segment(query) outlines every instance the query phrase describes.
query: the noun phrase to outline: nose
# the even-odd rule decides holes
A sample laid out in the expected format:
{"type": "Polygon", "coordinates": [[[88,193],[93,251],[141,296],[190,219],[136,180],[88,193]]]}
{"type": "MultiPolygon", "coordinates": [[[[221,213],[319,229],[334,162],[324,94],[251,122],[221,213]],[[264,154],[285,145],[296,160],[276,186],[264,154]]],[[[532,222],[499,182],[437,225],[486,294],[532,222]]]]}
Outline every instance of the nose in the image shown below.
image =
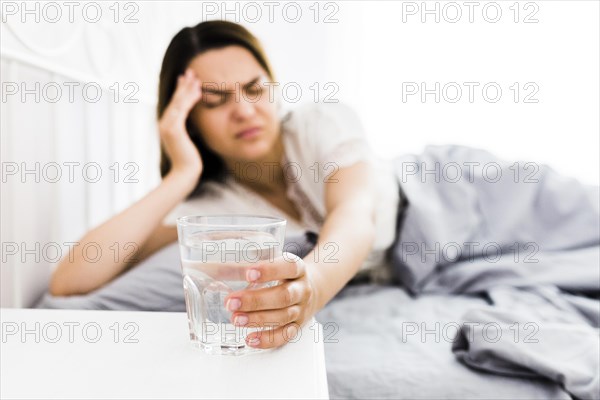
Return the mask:
{"type": "Polygon", "coordinates": [[[246,119],[255,115],[256,111],[255,107],[255,103],[244,98],[244,96],[240,96],[239,101],[235,104],[233,113],[235,118],[241,120],[246,119]]]}

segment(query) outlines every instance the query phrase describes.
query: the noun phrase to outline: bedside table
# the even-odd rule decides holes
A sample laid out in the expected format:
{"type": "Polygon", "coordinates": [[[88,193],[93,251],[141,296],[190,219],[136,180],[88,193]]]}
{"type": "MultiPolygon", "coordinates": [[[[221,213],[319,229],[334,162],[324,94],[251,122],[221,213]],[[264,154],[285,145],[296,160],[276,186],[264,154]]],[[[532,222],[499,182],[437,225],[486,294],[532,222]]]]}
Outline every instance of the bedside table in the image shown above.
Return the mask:
{"type": "Polygon", "coordinates": [[[290,398],[328,398],[327,380],[325,366],[322,328],[314,319],[305,325],[298,340],[279,348],[260,353],[236,357],[208,355],[191,346],[186,313],[77,310],[13,309],[0,309],[1,330],[0,393],[2,398],[51,398],[70,399],[107,398],[170,399],[233,398],[247,399],[290,398]]]}

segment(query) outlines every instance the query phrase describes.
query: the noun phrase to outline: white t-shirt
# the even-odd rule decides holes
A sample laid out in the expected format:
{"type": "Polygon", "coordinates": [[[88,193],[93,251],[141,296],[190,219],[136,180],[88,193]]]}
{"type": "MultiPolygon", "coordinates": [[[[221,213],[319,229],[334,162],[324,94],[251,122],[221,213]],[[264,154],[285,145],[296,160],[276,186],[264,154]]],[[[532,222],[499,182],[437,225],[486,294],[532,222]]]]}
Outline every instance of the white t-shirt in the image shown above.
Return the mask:
{"type": "Polygon", "coordinates": [[[287,219],[286,235],[297,235],[309,231],[319,233],[326,216],[324,188],[326,179],[337,169],[352,165],[362,160],[371,160],[376,169],[377,208],[376,213],[376,234],[372,251],[360,270],[371,270],[382,265],[389,266],[389,261],[385,257],[386,251],[394,241],[399,200],[399,188],[390,162],[375,157],[365,137],[364,129],[355,112],[347,106],[339,103],[308,103],[297,107],[282,118],[282,136],[285,154],[281,162],[288,181],[287,197],[294,203],[301,213],[301,221],[297,221],[254,192],[238,183],[233,176],[228,176],[225,182],[208,182],[205,193],[180,204],[171,211],[163,221],[168,225],[174,225],[178,217],[190,215],[241,214],[269,215],[287,219]]]}

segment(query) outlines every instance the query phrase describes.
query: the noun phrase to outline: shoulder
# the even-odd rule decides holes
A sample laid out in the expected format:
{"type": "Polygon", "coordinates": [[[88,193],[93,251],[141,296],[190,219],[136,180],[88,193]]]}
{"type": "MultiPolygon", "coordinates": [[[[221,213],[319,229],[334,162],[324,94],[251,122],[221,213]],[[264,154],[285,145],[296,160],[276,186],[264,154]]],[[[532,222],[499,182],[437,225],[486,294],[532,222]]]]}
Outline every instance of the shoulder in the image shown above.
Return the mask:
{"type": "Polygon", "coordinates": [[[355,109],[346,103],[304,103],[288,111],[283,117],[283,122],[288,125],[298,127],[325,122],[342,122],[348,119],[354,119],[358,118],[355,109]]]}
{"type": "Polygon", "coordinates": [[[317,161],[328,163],[334,162],[341,167],[350,165],[358,161],[369,157],[370,150],[366,137],[364,128],[354,108],[344,103],[308,103],[298,106],[287,114],[283,121],[282,129],[289,159],[293,161],[303,161],[307,164],[312,165],[317,161]]]}
{"type": "Polygon", "coordinates": [[[345,141],[353,139],[363,138],[365,132],[362,124],[355,109],[349,105],[344,103],[305,103],[287,112],[282,119],[282,130],[284,134],[294,140],[300,145],[310,148],[311,145],[318,146],[333,146],[341,141],[345,141]]]}

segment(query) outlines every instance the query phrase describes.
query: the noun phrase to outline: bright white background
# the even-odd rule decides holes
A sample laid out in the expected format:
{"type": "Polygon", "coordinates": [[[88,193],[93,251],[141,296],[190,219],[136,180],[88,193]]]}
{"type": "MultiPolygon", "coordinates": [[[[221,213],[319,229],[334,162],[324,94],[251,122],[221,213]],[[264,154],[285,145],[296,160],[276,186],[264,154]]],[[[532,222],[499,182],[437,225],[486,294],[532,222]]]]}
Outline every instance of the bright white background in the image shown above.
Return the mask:
{"type": "MultiPolygon", "coordinates": [[[[358,111],[373,149],[383,158],[421,150],[425,145],[458,143],[487,149],[504,158],[550,164],[557,171],[597,186],[600,172],[599,157],[599,3],[595,1],[477,2],[470,17],[466,2],[300,2],[296,3],[276,2],[271,15],[266,2],[101,2],[101,16],[95,23],[95,6],[84,2],[78,3],[69,22],[69,8],[62,2],[56,2],[62,15],[55,23],[57,7],[31,1],[27,6],[31,13],[25,13],[20,2],[2,2],[1,47],[2,97],[1,110],[2,164],[6,163],[99,162],[105,178],[111,177],[110,164],[120,162],[119,184],[106,178],[94,184],[79,178],[72,182],[36,182],[31,175],[2,175],[2,242],[30,246],[77,241],[86,231],[138,199],[158,183],[158,142],[154,118],[158,74],[163,54],[172,36],[180,29],[207,19],[223,18],[246,25],[263,42],[281,86],[295,82],[303,89],[297,103],[313,101],[315,83],[320,89],[320,102],[337,87],[333,98],[351,105],[358,111]],[[54,82],[65,89],[58,103],[28,95],[23,102],[19,94],[7,95],[7,84],[32,86],[54,82]],[[102,100],[94,104],[81,98],[81,85],[95,81],[104,88],[102,100]],[[406,96],[403,86],[422,83],[431,90],[440,82],[440,102],[431,94],[406,96]],[[481,88],[489,82],[503,90],[497,102],[485,101],[481,88]],[[123,183],[125,162],[136,162],[138,183],[123,183]],[[124,84],[136,84],[135,104],[123,102],[124,84]],[[68,102],[65,82],[80,82],[74,102],[68,102]],[[455,91],[441,91],[448,82],[461,86],[463,96],[454,103],[455,91]],[[466,82],[478,83],[471,103],[466,82]],[[120,87],[121,99],[113,100],[115,83],[120,87]],[[515,103],[513,85],[519,84],[519,97],[515,103]],[[524,98],[537,87],[530,104],[524,98]],[[125,23],[126,16],[138,22],[125,23]]],[[[7,255],[3,246],[2,273],[2,306],[29,306],[46,287],[53,264],[50,255],[37,260],[31,255],[7,255]]],[[[297,104],[289,101],[285,108],[292,108],[297,104]]]]}

